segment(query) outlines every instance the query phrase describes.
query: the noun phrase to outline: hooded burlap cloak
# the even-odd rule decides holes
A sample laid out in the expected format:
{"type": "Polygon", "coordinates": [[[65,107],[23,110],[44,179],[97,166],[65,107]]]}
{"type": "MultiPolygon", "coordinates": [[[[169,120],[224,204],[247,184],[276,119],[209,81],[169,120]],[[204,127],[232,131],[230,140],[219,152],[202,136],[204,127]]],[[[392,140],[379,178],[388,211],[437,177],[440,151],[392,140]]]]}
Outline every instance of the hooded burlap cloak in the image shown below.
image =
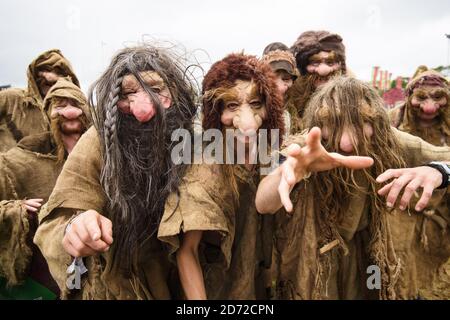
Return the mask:
{"type": "Polygon", "coordinates": [[[389,115],[392,125],[400,130],[420,137],[431,144],[438,145],[445,145],[450,146],[450,90],[448,82],[441,74],[433,70],[420,72],[415,78],[413,78],[406,88],[406,102],[389,111],[389,115]],[[412,111],[411,98],[414,88],[415,88],[425,81],[426,82],[428,78],[435,78],[442,83],[442,87],[447,90],[447,105],[440,110],[442,120],[440,123],[429,128],[421,128],[412,111]]]}
{"type": "MultiPolygon", "coordinates": [[[[45,261],[37,248],[32,242],[37,225],[37,214],[29,214],[20,204],[23,199],[41,198],[47,201],[63,165],[58,159],[56,153],[58,144],[62,144],[62,141],[55,141],[53,133],[47,132],[24,137],[15,148],[14,147],[7,152],[0,155],[0,200],[4,200],[0,206],[2,213],[0,220],[0,232],[4,237],[0,243],[1,248],[0,253],[0,274],[5,277],[9,286],[14,286],[21,283],[29,276],[58,293],[57,287],[51,278],[45,261]]],[[[50,112],[51,99],[55,97],[71,98],[77,101],[79,106],[86,116],[89,112],[86,99],[80,89],[69,81],[62,78],[51,88],[45,100],[48,116],[50,112]]],[[[89,120],[85,120],[88,126],[89,120]]]]}
{"type": "MultiPolygon", "coordinates": [[[[40,257],[36,257],[36,268],[32,268],[33,251],[36,251],[31,240],[37,226],[37,218],[35,214],[30,214],[20,205],[21,199],[43,198],[46,202],[62,166],[57,163],[57,157],[52,152],[49,133],[43,133],[23,138],[17,146],[0,155],[0,201],[0,257],[0,275],[6,278],[8,286],[20,285],[30,273],[41,267],[46,268],[40,257]]],[[[48,278],[45,274],[45,269],[40,274],[45,278],[43,282],[48,282],[48,278]]]]}
{"type": "Polygon", "coordinates": [[[163,217],[158,232],[158,238],[169,245],[170,254],[174,255],[180,246],[180,234],[198,229],[204,231],[199,251],[208,299],[266,299],[263,276],[263,271],[270,267],[272,244],[272,217],[259,215],[254,204],[256,192],[260,177],[259,170],[247,170],[243,165],[205,165],[193,165],[185,176],[179,190],[179,194],[172,194],[167,200],[163,217]]]}
{"type": "MultiPolygon", "coordinates": [[[[432,144],[439,146],[450,146],[450,93],[447,80],[438,72],[430,70],[423,66],[423,68],[419,68],[414,77],[408,85],[406,89],[407,98],[405,102],[388,112],[392,126],[396,127],[400,130],[417,136],[432,144]],[[413,91],[416,87],[421,85],[424,80],[426,82],[429,77],[436,79],[448,90],[448,104],[442,110],[442,121],[437,125],[427,128],[420,127],[412,111],[411,98],[413,91]]],[[[428,288],[422,290],[421,294],[428,298],[443,298],[450,299],[450,288],[446,295],[439,289],[428,288]]],[[[447,201],[443,201],[435,205],[433,210],[438,211],[440,215],[450,216],[450,199],[447,197],[447,201]]],[[[443,286],[438,281],[446,282],[449,287],[450,279],[450,259],[446,265],[447,272],[442,272],[442,275],[436,281],[435,287],[443,286]]]]}
{"type": "MultiPolygon", "coordinates": [[[[320,204],[321,199],[317,199],[316,194],[308,180],[304,180],[294,188],[291,194],[295,210],[291,216],[282,209],[276,216],[276,252],[278,268],[277,291],[278,299],[414,299],[434,285],[443,265],[450,255],[450,216],[436,212],[432,215],[416,212],[410,207],[409,212],[383,210],[383,212],[375,212],[370,199],[364,192],[359,191],[352,195],[349,208],[336,227],[344,242],[333,241],[319,248],[320,233],[314,207],[320,204]],[[381,270],[381,290],[368,290],[367,281],[372,272],[367,275],[367,268],[371,265],[378,265],[381,270]],[[348,250],[348,254],[344,254],[343,246],[348,250]]],[[[419,166],[432,160],[450,161],[450,149],[445,147],[435,147],[416,137],[393,129],[405,153],[405,161],[409,167],[419,166]]],[[[439,282],[441,293],[450,292],[450,283],[439,282]]],[[[298,135],[292,138],[302,145],[304,138],[298,135]]],[[[357,174],[356,179],[359,184],[365,183],[361,176],[357,174]]],[[[438,192],[436,202],[443,196],[449,196],[438,192]]]]}
{"type": "Polygon", "coordinates": [[[48,119],[42,114],[43,98],[40,93],[37,82],[38,76],[38,71],[42,69],[48,69],[55,70],[62,75],[70,77],[71,81],[79,87],[79,82],[73,71],[72,67],[59,50],[54,49],[45,52],[38,56],[29,66],[27,71],[28,85],[28,89],[9,89],[0,91],[0,152],[5,152],[15,145],[24,137],[31,135],[48,131],[49,127],[48,119]]]}
{"type": "Polygon", "coordinates": [[[62,298],[82,299],[170,299],[172,295],[169,286],[173,273],[173,268],[169,262],[167,253],[154,235],[143,246],[138,257],[139,274],[130,278],[125,277],[117,271],[112,269],[112,245],[110,251],[83,259],[88,270],[87,274],[83,276],[80,290],[69,290],[66,285],[67,275],[66,270],[72,261],[72,257],[63,249],[62,241],[67,224],[74,214],[92,209],[107,217],[107,199],[100,183],[100,174],[102,165],[101,150],[98,133],[92,126],[81,138],[68,158],[47,204],[42,208],[39,217],[39,226],[34,239],[47,261],[51,273],[61,290],[62,298]]]}

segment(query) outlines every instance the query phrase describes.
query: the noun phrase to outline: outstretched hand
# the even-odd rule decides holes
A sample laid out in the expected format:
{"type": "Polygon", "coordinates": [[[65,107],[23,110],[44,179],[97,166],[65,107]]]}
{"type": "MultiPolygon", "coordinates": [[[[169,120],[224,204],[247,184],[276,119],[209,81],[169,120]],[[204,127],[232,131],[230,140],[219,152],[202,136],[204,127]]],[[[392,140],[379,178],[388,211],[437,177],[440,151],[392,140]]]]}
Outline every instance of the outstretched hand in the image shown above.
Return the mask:
{"type": "Polygon", "coordinates": [[[369,167],[373,164],[373,159],[369,157],[353,156],[344,156],[340,154],[327,152],[321,143],[321,130],[317,126],[311,129],[306,138],[306,145],[302,148],[296,144],[290,145],[287,150],[287,159],[281,166],[281,178],[278,190],[281,201],[286,211],[291,212],[293,208],[289,195],[295,185],[308,174],[312,172],[318,172],[330,170],[339,167],[346,167],[350,169],[363,169],[369,167]]]}
{"type": "Polygon", "coordinates": [[[378,176],[376,182],[381,183],[394,179],[378,191],[378,195],[386,196],[387,206],[393,208],[401,191],[404,189],[403,195],[399,203],[399,210],[405,210],[409,203],[415,191],[420,188],[424,189],[421,196],[415,207],[415,211],[422,211],[428,204],[434,190],[442,184],[442,174],[437,170],[431,167],[425,166],[402,169],[389,169],[379,176],[378,176]]]}

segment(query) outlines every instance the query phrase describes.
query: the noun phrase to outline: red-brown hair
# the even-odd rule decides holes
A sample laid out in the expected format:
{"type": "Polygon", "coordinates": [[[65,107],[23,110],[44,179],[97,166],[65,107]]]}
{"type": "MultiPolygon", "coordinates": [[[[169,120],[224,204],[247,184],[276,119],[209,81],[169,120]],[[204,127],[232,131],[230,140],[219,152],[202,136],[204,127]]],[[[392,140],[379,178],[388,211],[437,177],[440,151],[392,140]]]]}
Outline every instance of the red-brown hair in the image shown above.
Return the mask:
{"type": "Polygon", "coordinates": [[[260,129],[280,129],[280,143],[285,131],[283,112],[283,98],[277,89],[275,75],[269,65],[259,60],[255,56],[240,54],[230,54],[223,59],[213,64],[211,68],[204,78],[203,83],[203,100],[203,118],[202,125],[204,130],[211,129],[217,129],[222,130],[221,116],[224,106],[220,103],[215,103],[217,96],[204,94],[218,88],[232,88],[237,80],[248,81],[253,81],[257,86],[266,108],[268,116],[260,129]]]}

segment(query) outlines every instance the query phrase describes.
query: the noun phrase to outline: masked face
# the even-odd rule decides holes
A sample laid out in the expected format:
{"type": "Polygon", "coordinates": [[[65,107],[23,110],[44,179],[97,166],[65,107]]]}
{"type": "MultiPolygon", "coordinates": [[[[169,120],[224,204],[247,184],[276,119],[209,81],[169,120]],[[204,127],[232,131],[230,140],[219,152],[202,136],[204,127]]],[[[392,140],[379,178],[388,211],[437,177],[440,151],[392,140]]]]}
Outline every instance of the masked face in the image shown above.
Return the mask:
{"type": "Polygon", "coordinates": [[[37,84],[42,97],[44,98],[47,94],[51,87],[56,83],[58,79],[62,77],[63,76],[53,70],[40,70],[42,71],[38,71],[38,75],[37,84]]]}
{"type": "Polygon", "coordinates": [[[224,93],[221,98],[223,103],[223,111],[221,117],[221,122],[225,129],[234,129],[239,131],[238,140],[244,143],[248,143],[251,136],[255,136],[262,125],[264,120],[267,118],[267,111],[265,106],[254,82],[237,80],[234,87],[231,88],[224,93]]]}
{"type": "Polygon", "coordinates": [[[78,105],[78,104],[75,100],[67,98],[59,98],[52,104],[51,115],[51,119],[58,119],[60,131],[64,134],[68,135],[77,133],[81,134],[84,129],[85,131],[84,125],[81,120],[83,113],[82,109],[78,105]]]}
{"type": "MultiPolygon", "coordinates": [[[[149,121],[155,116],[157,105],[149,94],[134,75],[126,75],[122,82],[121,95],[117,105],[121,112],[133,115],[141,124],[149,121]]],[[[172,98],[168,88],[159,74],[153,71],[144,71],[139,74],[148,89],[157,95],[158,99],[163,108],[167,109],[171,106],[172,98]]]]}
{"type": "Polygon", "coordinates": [[[64,161],[66,154],[70,154],[81,136],[87,129],[88,123],[86,115],[84,114],[77,101],[69,98],[63,98],[57,97],[52,99],[50,107],[51,130],[57,146],[57,156],[59,161],[64,161]]]}
{"type": "Polygon", "coordinates": [[[439,87],[433,86],[421,86],[421,87],[414,89],[411,99],[411,104],[413,108],[413,112],[419,119],[420,125],[427,127],[432,125],[436,123],[438,119],[439,115],[443,108],[446,108],[448,104],[448,95],[444,89],[439,87]]]}
{"type": "Polygon", "coordinates": [[[287,91],[293,84],[293,78],[287,71],[283,70],[277,70],[276,73],[276,82],[277,88],[280,93],[284,97],[287,91]]]}
{"type": "MultiPolygon", "coordinates": [[[[341,136],[339,140],[339,152],[346,154],[355,154],[355,146],[357,147],[359,143],[357,134],[356,134],[354,128],[344,128],[341,136]]],[[[363,131],[366,139],[370,140],[373,134],[373,126],[369,123],[365,123],[363,126],[363,131]]],[[[330,129],[326,126],[322,128],[322,137],[324,140],[328,140],[330,136],[330,129]]]]}
{"type": "Polygon", "coordinates": [[[338,60],[334,52],[322,51],[314,55],[309,58],[309,62],[306,69],[309,74],[317,77],[314,84],[316,88],[321,85],[325,83],[333,76],[338,73],[341,69],[341,64],[338,60]]]}
{"type": "MultiPolygon", "coordinates": [[[[335,116],[340,117],[340,113],[338,109],[333,115],[329,111],[328,107],[323,106],[319,112],[320,116],[323,120],[322,133],[322,139],[325,141],[337,146],[336,150],[332,150],[344,154],[355,154],[357,148],[359,148],[362,140],[360,134],[355,125],[354,125],[349,122],[342,119],[338,122],[342,124],[343,128],[339,135],[332,132],[334,130],[332,125],[330,125],[328,119],[335,116]],[[331,139],[337,140],[337,142],[328,141],[331,139]]],[[[372,124],[370,123],[369,116],[362,116],[362,132],[364,141],[371,142],[374,131],[372,124]]],[[[366,113],[370,113],[368,106],[363,105],[361,108],[363,115],[366,113]]]]}

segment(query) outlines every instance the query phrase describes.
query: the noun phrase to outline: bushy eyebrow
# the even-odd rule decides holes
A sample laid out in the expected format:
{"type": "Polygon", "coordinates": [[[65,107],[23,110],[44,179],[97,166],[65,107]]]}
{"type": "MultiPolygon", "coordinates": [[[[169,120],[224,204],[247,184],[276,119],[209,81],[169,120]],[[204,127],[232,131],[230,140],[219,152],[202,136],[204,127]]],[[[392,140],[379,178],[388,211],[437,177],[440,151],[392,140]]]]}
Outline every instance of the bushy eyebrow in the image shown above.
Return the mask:
{"type": "Polygon", "coordinates": [[[415,89],[413,95],[416,96],[429,96],[427,95],[433,96],[439,94],[441,94],[446,95],[447,93],[445,89],[441,88],[439,88],[428,90],[417,88],[419,89],[415,89]]]}
{"type": "Polygon", "coordinates": [[[136,89],[139,87],[139,83],[137,79],[134,77],[130,77],[122,82],[122,90],[130,90],[136,89]]]}
{"type": "Polygon", "coordinates": [[[165,86],[163,79],[155,79],[151,77],[143,77],[144,82],[149,85],[152,86],[158,86],[162,87],[165,86]]]}
{"type": "Polygon", "coordinates": [[[318,62],[326,61],[327,62],[337,62],[337,58],[334,52],[330,52],[330,55],[328,56],[329,57],[323,58],[318,57],[320,56],[314,55],[309,58],[309,62],[311,63],[318,62]]]}
{"type": "Polygon", "coordinates": [[[258,87],[257,85],[253,85],[252,90],[250,92],[248,99],[249,101],[255,99],[262,99],[262,95],[260,93],[258,89],[258,87]]]}
{"type": "Polygon", "coordinates": [[[72,98],[66,98],[56,97],[58,98],[54,98],[53,102],[52,100],[52,105],[55,107],[60,107],[60,105],[66,103],[66,102],[70,102],[73,106],[78,107],[79,107],[79,102],[76,100],[72,98]]]}
{"type": "Polygon", "coordinates": [[[241,102],[241,101],[238,94],[232,89],[228,89],[226,90],[217,96],[217,99],[220,100],[225,103],[228,102],[232,101],[241,102]]]}
{"type": "Polygon", "coordinates": [[[413,95],[427,95],[427,91],[426,91],[423,89],[415,89],[413,93],[413,95]]]}
{"type": "MultiPolygon", "coordinates": [[[[134,76],[130,77],[122,83],[122,89],[123,91],[130,90],[135,90],[137,89],[142,85],[137,77],[133,75],[134,76]]],[[[161,88],[165,88],[165,83],[163,79],[155,78],[149,75],[141,75],[141,78],[144,83],[149,86],[157,86],[161,88]]]]}
{"type": "Polygon", "coordinates": [[[445,89],[441,88],[437,88],[435,89],[434,89],[431,91],[430,92],[431,95],[436,95],[438,94],[447,95],[447,91],[445,89]]]}

